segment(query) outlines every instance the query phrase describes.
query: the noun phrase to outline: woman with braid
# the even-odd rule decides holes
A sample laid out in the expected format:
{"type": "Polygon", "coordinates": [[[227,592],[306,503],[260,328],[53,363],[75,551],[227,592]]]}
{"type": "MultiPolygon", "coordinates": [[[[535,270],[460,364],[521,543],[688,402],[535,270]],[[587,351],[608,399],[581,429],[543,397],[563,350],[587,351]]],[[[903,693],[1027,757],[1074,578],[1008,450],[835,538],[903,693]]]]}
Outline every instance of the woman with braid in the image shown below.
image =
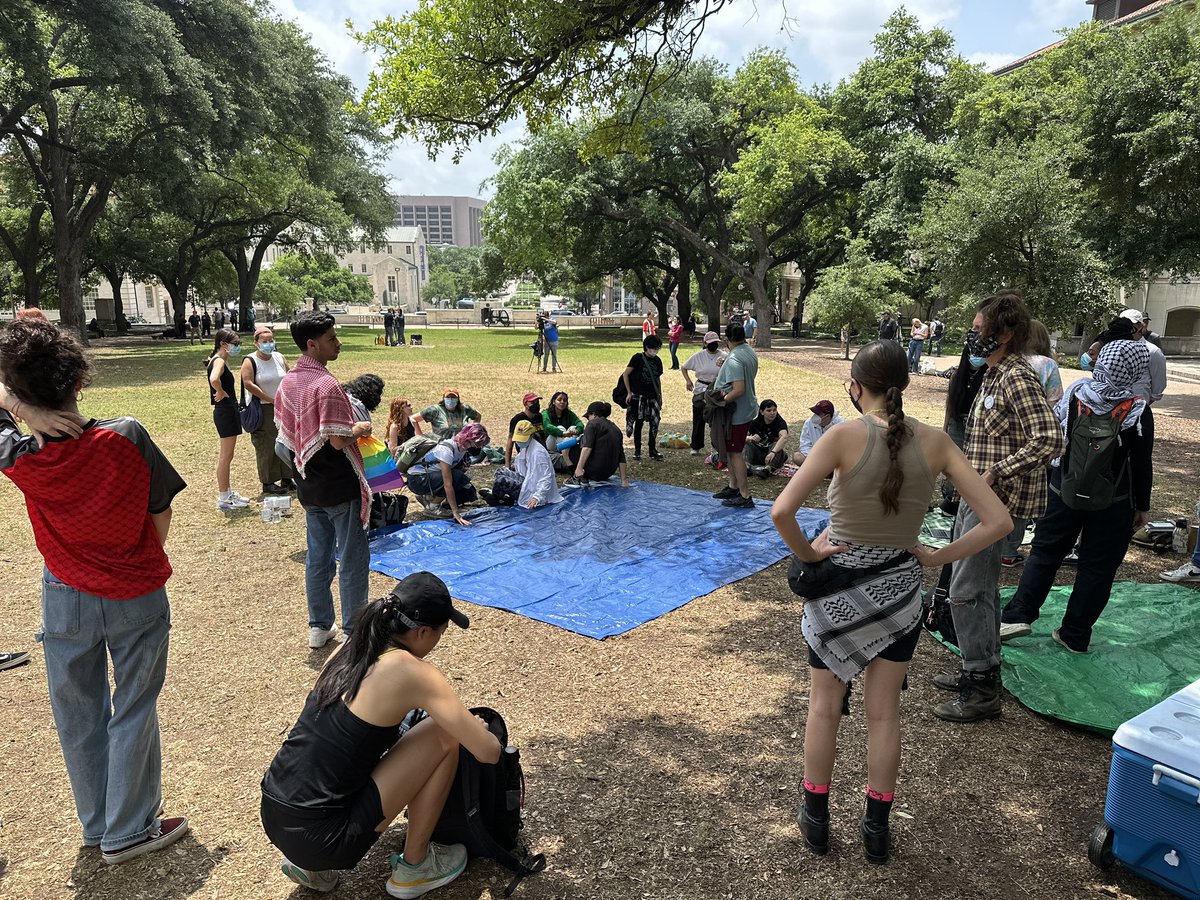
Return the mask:
{"type": "Polygon", "coordinates": [[[466,710],[443,673],[424,659],[438,644],[450,622],[467,629],[469,618],[453,607],[446,585],[430,572],[417,572],[400,581],[389,595],[372,602],[362,611],[352,635],[323,669],[296,723],[262,780],[261,816],[268,839],[285,855],[281,869],[293,882],[324,893],[336,888],[340,870],[353,869],[400,813],[407,808],[407,830],[403,852],[392,856],[387,891],[392,897],[413,898],[452,881],[464,870],[468,858],[463,844],[443,845],[429,841],[456,776],[460,745],[485,764],[498,762],[502,748],[483,722],[466,710]],[[406,731],[401,725],[413,709],[424,709],[429,716],[406,731]]]}
{"type": "Polygon", "coordinates": [[[802,630],[810,649],[811,684],[804,750],[804,798],[797,820],[808,847],[821,856],[829,851],[828,799],[844,697],[851,680],[865,671],[865,703],[868,731],[868,781],[866,813],[859,826],[868,861],[881,864],[888,859],[888,818],[894,795],[900,759],[899,701],[901,688],[920,633],[921,603],[921,566],[938,566],[985,548],[1012,528],[1004,506],[945,433],[915,421],[904,415],[902,393],[909,383],[908,359],[895,341],[879,340],[866,345],[854,359],[847,391],[861,418],[836,425],[826,433],[772,507],[772,519],[785,542],[800,560],[813,565],[827,559],[837,568],[865,571],[839,591],[804,602],[802,630]],[[967,502],[980,511],[980,523],[943,549],[931,550],[918,544],[918,535],[936,479],[941,472],[951,479],[967,502]],[[831,526],[810,544],[795,517],[810,493],[832,473],[828,492],[831,526]]]}

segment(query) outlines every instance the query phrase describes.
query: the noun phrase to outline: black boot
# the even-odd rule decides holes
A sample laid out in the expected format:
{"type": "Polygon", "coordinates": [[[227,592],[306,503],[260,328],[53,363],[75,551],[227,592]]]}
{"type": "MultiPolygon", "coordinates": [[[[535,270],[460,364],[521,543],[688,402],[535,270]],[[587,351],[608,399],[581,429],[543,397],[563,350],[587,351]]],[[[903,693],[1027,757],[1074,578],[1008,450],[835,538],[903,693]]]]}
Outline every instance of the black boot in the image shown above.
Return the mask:
{"type": "Polygon", "coordinates": [[[815,793],[805,789],[803,802],[797,816],[797,823],[808,847],[818,855],[827,855],[829,848],[829,834],[828,793],[815,793]]]}
{"type": "Polygon", "coordinates": [[[1000,666],[981,672],[963,672],[960,683],[958,696],[935,707],[934,715],[943,720],[962,723],[997,717],[1001,714],[1002,704],[1000,692],[1001,683],[1000,666]]]}
{"type": "Polygon", "coordinates": [[[866,812],[860,824],[860,833],[863,839],[866,858],[873,864],[884,864],[888,861],[889,841],[889,828],[888,819],[893,801],[872,798],[868,795],[866,802],[866,812]]]}

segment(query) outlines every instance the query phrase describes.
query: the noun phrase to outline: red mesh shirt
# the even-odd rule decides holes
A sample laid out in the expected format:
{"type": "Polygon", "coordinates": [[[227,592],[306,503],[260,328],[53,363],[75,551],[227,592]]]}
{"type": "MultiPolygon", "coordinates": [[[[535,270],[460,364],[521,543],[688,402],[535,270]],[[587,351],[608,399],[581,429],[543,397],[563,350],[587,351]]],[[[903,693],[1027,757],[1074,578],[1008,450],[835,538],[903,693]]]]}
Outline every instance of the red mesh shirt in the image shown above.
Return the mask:
{"type": "Polygon", "coordinates": [[[40,450],[33,437],[21,434],[7,414],[0,410],[0,468],[24,494],[35,541],[49,571],[62,582],[82,592],[109,599],[131,599],[155,591],[166,583],[172,571],[150,515],[168,510],[175,495],[187,485],[136,419],[90,420],[79,437],[51,439],[40,450]]]}

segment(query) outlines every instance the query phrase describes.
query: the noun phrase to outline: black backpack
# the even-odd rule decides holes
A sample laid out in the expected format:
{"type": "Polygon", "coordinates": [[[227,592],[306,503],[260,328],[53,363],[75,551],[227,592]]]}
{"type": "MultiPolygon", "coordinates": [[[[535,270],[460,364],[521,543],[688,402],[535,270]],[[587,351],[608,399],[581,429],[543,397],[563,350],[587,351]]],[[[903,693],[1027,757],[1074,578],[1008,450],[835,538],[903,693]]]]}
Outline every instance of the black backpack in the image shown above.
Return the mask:
{"type": "Polygon", "coordinates": [[[516,873],[504,892],[505,897],[510,897],[525,876],[544,870],[545,858],[543,854],[530,855],[520,840],[519,833],[523,825],[521,815],[524,803],[525,785],[517,748],[509,745],[507,727],[499,713],[487,707],[475,707],[470,712],[482,718],[503,747],[499,762],[491,765],[480,763],[466,748],[461,748],[457,774],[431,839],[444,844],[463,843],[470,858],[481,857],[497,861],[516,873]]]}
{"type": "Polygon", "coordinates": [[[618,376],[617,382],[612,392],[612,402],[624,410],[628,407],[628,393],[626,389],[622,371],[622,375],[618,376]]]}
{"type": "Polygon", "coordinates": [[[1067,425],[1067,445],[1061,460],[1061,479],[1059,493],[1064,504],[1069,508],[1081,511],[1097,511],[1109,508],[1114,502],[1124,498],[1116,496],[1116,488],[1129,464],[1127,456],[1122,468],[1114,471],[1114,458],[1121,441],[1120,432],[1124,420],[1134,405],[1134,399],[1127,399],[1105,414],[1096,413],[1077,397],[1071,397],[1067,425]]]}

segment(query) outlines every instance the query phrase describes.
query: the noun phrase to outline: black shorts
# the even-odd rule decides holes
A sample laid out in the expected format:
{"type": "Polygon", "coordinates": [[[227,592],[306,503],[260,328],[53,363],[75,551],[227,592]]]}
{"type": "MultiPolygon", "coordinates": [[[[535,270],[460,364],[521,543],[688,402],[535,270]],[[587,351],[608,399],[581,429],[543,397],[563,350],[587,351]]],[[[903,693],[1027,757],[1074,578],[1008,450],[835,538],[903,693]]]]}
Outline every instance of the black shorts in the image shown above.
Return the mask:
{"type": "Polygon", "coordinates": [[[260,808],[261,819],[268,839],[292,863],[309,871],[353,869],[371,849],[381,835],[376,829],[384,817],[378,788],[373,779],[369,779],[363,789],[351,799],[346,807],[328,811],[323,810],[303,811],[281,804],[263,792],[260,808]]]}
{"type": "Polygon", "coordinates": [[[229,400],[224,400],[213,406],[213,419],[218,435],[222,438],[235,437],[241,434],[243,430],[241,424],[240,411],[236,402],[229,400]]]}
{"type": "MultiPolygon", "coordinates": [[[[912,630],[898,638],[878,654],[876,658],[894,662],[909,662],[912,658],[922,630],[921,624],[919,620],[912,630]]],[[[809,662],[811,667],[821,669],[829,669],[810,647],[809,652],[809,662]]]]}

